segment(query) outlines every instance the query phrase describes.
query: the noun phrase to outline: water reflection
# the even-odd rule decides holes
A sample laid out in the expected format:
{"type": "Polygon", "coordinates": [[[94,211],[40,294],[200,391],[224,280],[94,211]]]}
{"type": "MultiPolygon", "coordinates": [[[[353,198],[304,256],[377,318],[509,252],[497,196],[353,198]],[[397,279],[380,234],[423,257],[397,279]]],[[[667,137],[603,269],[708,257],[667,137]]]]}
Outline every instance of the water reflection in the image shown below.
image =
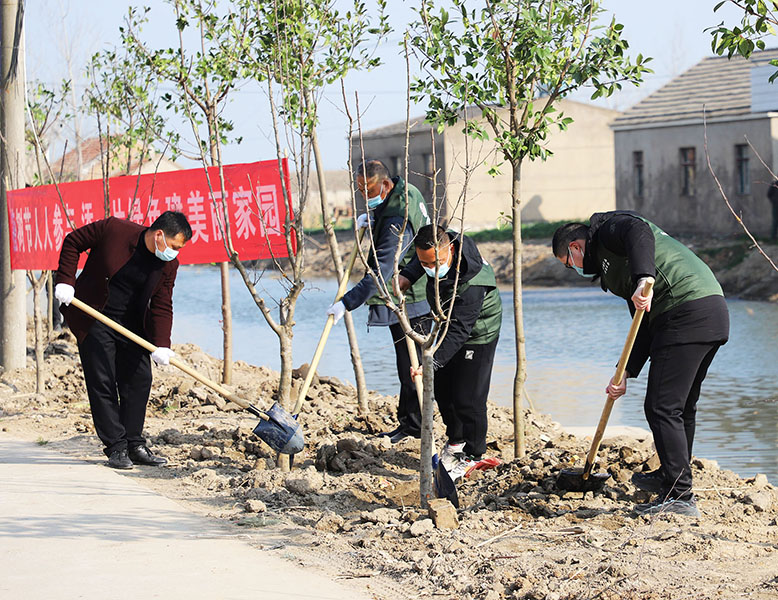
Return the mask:
{"type": "MultiPolygon", "coordinates": [[[[543,288],[525,290],[524,309],[528,364],[527,388],[538,409],[548,413],[564,425],[596,425],[605,399],[604,389],[612,375],[631,322],[624,301],[596,289],[543,288]]],[[[699,405],[696,454],[718,460],[721,465],[745,476],[764,471],[773,482],[778,481],[778,396],[775,383],[778,367],[778,305],[766,303],[730,301],[731,341],[719,351],[703,387],[699,405]]],[[[175,313],[173,343],[194,342],[216,357],[221,355],[220,289],[218,270],[206,267],[181,268],[174,294],[175,313]]],[[[238,275],[233,272],[234,359],[279,368],[276,338],[255,306],[238,275]]],[[[398,387],[389,332],[383,328],[366,329],[367,311],[363,306],[354,315],[369,388],[388,394],[396,393],[398,387]]],[[[324,313],[335,292],[335,282],[319,279],[308,286],[297,304],[294,352],[295,365],[310,361],[325,322],[324,313]]],[[[515,360],[511,290],[501,292],[505,309],[502,335],[497,350],[490,398],[500,405],[510,405],[515,360]]],[[[642,404],[648,366],[637,380],[630,381],[628,392],[614,407],[610,423],[646,427],[642,404]]],[[[345,330],[341,323],[333,329],[319,371],[353,381],[345,330]]],[[[266,296],[278,295],[279,283],[269,278],[263,281],[266,296]]]]}

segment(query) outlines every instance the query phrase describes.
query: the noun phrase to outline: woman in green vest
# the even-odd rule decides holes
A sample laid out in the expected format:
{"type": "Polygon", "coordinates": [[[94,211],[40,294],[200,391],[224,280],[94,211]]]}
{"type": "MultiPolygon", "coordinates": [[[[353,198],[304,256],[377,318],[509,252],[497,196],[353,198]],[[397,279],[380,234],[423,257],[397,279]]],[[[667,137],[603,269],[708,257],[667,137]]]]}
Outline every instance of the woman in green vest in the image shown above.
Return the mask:
{"type": "Polygon", "coordinates": [[[700,516],[692,490],[691,456],[696,420],[696,408],[702,382],[719,347],[728,341],[729,319],[727,306],[720,286],[708,266],[688,248],[645,219],[629,210],[592,214],[589,226],[579,223],[569,223],[556,230],[552,243],[555,257],[567,267],[576,270],[581,276],[599,280],[601,288],[625,299],[632,314],[637,309],[645,309],[647,314],[642,323],[626,368],[626,377],[618,387],[611,380],[606,392],[616,399],[625,393],[627,378],[636,377],[647,360],[651,359],[644,409],[661,464],[657,471],[633,474],[632,481],[639,489],[659,494],[654,502],[635,505],[635,511],[641,514],[668,512],[690,516],[700,516]],[[655,278],[654,290],[646,298],[641,294],[647,277],[655,278]]]}

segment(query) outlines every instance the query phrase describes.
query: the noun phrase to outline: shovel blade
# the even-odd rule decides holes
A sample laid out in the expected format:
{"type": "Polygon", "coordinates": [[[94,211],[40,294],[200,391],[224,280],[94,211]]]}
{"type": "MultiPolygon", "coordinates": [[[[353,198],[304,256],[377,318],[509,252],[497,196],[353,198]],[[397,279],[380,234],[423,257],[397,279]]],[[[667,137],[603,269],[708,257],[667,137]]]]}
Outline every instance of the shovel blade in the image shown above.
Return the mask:
{"type": "Polygon", "coordinates": [[[278,403],[274,403],[271,409],[267,411],[268,420],[261,420],[253,430],[255,434],[267,444],[270,448],[279,453],[292,455],[300,452],[304,446],[303,432],[299,423],[286,411],[278,403]]]}
{"type": "Polygon", "coordinates": [[[432,458],[433,475],[434,483],[435,493],[438,498],[446,498],[455,508],[459,508],[458,496],[455,484],[450,475],[438,458],[436,453],[432,458]]]}
{"type": "Polygon", "coordinates": [[[583,479],[583,469],[564,469],[559,473],[556,484],[558,488],[567,491],[576,492],[599,491],[610,477],[610,474],[606,472],[602,473],[590,473],[587,479],[583,479]]]}

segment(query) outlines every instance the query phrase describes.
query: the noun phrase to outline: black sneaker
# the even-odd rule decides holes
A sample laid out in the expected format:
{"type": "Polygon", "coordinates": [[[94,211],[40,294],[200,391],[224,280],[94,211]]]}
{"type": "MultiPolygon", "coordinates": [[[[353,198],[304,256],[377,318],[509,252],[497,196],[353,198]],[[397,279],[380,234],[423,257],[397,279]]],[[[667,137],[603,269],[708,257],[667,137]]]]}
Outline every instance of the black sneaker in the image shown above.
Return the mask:
{"type": "Polygon", "coordinates": [[[645,491],[653,493],[660,493],[664,487],[664,477],[661,469],[657,469],[657,470],[649,472],[634,473],[631,478],[631,482],[639,489],[645,491]]]}
{"type": "Polygon", "coordinates": [[[122,448],[111,453],[108,459],[108,466],[115,469],[129,470],[133,468],[133,464],[128,455],[128,451],[126,448],[122,448]]]}
{"type": "Polygon", "coordinates": [[[390,440],[393,445],[408,437],[412,437],[420,440],[420,430],[407,427],[408,426],[401,426],[394,434],[390,436],[390,440]]]}
{"type": "Polygon", "coordinates": [[[128,454],[131,461],[136,465],[157,466],[162,466],[167,464],[167,459],[153,454],[146,445],[139,445],[129,450],[128,454]]]}
{"type": "Polygon", "coordinates": [[[701,514],[696,504],[696,500],[694,496],[682,499],[661,496],[652,502],[644,504],[636,504],[633,509],[636,513],[643,515],[653,515],[670,513],[679,515],[699,518],[701,514]]]}
{"type": "Polygon", "coordinates": [[[380,433],[377,437],[390,437],[390,438],[396,435],[401,432],[404,428],[404,424],[400,424],[393,430],[385,432],[380,433]]]}

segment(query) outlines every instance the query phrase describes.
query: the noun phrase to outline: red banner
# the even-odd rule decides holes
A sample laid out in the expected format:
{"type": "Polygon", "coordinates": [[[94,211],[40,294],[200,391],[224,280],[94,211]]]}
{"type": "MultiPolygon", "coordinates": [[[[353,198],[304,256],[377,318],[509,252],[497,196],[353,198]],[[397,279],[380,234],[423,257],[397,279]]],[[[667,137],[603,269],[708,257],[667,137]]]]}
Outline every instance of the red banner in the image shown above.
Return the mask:
{"type": "MultiPolygon", "coordinates": [[[[210,187],[203,168],[135,176],[109,178],[110,212],[112,216],[127,219],[140,224],[150,225],[165,210],[181,211],[187,216],[194,236],[178,256],[181,264],[197,264],[227,261],[220,223],[224,224],[218,168],[208,168],[210,187]]],[[[62,202],[54,185],[8,191],[9,220],[11,233],[11,269],[34,270],[55,270],[63,238],[71,230],[105,217],[103,180],[59,184],[62,202]]],[[[223,167],[226,206],[229,217],[231,238],[241,260],[288,256],[284,228],[287,212],[284,206],[278,160],[260,162],[223,167]]],[[[286,188],[290,190],[287,160],[283,159],[283,170],[286,188]]],[[[291,197],[287,213],[292,218],[291,197]]],[[[293,238],[292,250],[297,252],[293,238]]]]}

